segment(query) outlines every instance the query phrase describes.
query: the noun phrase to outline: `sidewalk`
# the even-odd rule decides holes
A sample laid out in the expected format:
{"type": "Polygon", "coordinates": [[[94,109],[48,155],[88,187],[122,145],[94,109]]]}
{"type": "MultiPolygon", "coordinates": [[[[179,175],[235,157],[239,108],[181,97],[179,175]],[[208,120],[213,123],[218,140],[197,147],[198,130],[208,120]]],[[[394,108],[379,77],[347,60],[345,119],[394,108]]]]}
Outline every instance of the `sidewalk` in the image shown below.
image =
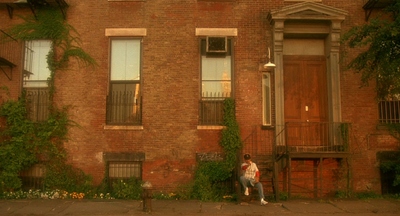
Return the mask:
{"type": "Polygon", "coordinates": [[[277,203],[270,203],[265,206],[261,206],[258,202],[242,203],[241,204],[226,202],[203,202],[195,200],[186,200],[182,201],[176,200],[152,200],[152,212],[144,212],[142,202],[137,200],[60,200],[26,199],[28,200],[0,200],[0,215],[26,216],[57,215],[77,215],[81,216],[90,215],[111,215],[115,216],[126,215],[234,215],[232,216],[247,215],[255,216],[262,215],[328,215],[335,214],[336,216],[353,215],[400,215],[400,200],[379,199],[367,200],[345,200],[329,201],[307,200],[296,200],[284,201],[277,203]]]}

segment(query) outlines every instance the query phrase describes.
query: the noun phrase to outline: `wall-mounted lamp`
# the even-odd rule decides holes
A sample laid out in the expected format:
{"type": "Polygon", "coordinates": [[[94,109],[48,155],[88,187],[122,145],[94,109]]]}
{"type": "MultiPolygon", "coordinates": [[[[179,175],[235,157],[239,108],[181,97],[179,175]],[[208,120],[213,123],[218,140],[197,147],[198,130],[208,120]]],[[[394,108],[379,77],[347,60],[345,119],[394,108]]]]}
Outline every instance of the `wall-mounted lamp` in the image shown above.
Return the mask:
{"type": "Polygon", "coordinates": [[[272,67],[276,67],[276,65],[270,61],[270,49],[268,46],[268,63],[264,64],[264,68],[272,67]]]}

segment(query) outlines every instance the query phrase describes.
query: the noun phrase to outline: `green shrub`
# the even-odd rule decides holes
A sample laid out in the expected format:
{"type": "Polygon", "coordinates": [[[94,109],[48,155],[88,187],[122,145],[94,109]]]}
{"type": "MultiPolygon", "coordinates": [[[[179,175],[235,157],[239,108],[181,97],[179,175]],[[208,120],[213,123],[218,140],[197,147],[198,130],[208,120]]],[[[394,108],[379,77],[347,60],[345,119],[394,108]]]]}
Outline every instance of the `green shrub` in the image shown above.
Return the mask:
{"type": "Polygon", "coordinates": [[[129,178],[131,179],[123,180],[119,180],[113,183],[112,186],[112,195],[117,199],[132,199],[137,200],[141,199],[142,190],[142,182],[136,178],[129,178]]]}
{"type": "Polygon", "coordinates": [[[46,173],[44,179],[44,187],[48,190],[55,190],[55,189],[68,191],[71,192],[81,192],[85,194],[89,192],[93,189],[92,180],[91,176],[87,175],[81,170],[67,164],[60,163],[58,164],[54,164],[47,166],[46,173]]]}
{"type": "Polygon", "coordinates": [[[360,192],[354,193],[354,196],[359,199],[371,199],[382,198],[382,196],[374,192],[370,191],[366,191],[364,192],[360,192]]]}
{"type": "Polygon", "coordinates": [[[231,191],[226,182],[232,178],[237,162],[237,154],[242,146],[239,127],[235,115],[235,104],[233,98],[227,98],[224,102],[224,113],[223,120],[225,128],[223,129],[220,142],[220,146],[223,148],[225,157],[223,161],[209,161],[199,162],[198,166],[196,170],[192,193],[192,197],[204,201],[218,201],[226,197],[231,191]]]}

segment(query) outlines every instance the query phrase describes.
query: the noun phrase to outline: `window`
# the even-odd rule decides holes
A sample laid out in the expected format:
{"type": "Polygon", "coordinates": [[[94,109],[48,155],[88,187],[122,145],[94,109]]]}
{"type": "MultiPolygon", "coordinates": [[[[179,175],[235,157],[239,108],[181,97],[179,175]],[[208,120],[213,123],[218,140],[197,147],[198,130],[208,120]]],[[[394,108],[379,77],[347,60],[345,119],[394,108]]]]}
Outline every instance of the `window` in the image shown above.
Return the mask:
{"type": "Polygon", "coordinates": [[[133,38],[117,38],[111,39],[110,68],[110,80],[109,93],[107,99],[107,124],[122,125],[136,125],[141,124],[141,65],[141,39],[133,38]]]}
{"type": "Polygon", "coordinates": [[[42,121],[47,119],[49,112],[48,108],[49,104],[49,94],[47,81],[50,76],[50,71],[48,67],[47,60],[47,56],[51,50],[52,46],[51,41],[47,40],[36,40],[32,41],[25,41],[25,51],[23,85],[27,102],[28,108],[28,112],[29,118],[35,121],[42,121]]]}
{"type": "Polygon", "coordinates": [[[42,164],[36,164],[34,165],[28,169],[21,171],[19,175],[20,178],[22,183],[22,188],[27,190],[32,188],[37,189],[42,189],[43,187],[43,180],[46,170],[45,166],[42,164]]]}
{"type": "Polygon", "coordinates": [[[231,43],[231,39],[227,39],[227,52],[207,52],[207,41],[205,38],[201,40],[201,94],[199,120],[200,125],[221,125],[223,118],[223,103],[225,98],[231,97],[232,81],[232,64],[231,43]]]}
{"type": "Polygon", "coordinates": [[[135,178],[142,181],[142,165],[145,160],[145,154],[142,152],[127,152],[121,153],[109,152],[105,152],[103,158],[107,165],[107,169],[106,173],[109,180],[110,186],[111,188],[113,183],[119,180],[127,180],[131,178],[135,178]]]}
{"type": "Polygon", "coordinates": [[[270,73],[264,73],[262,76],[262,100],[263,106],[262,104],[263,112],[263,125],[267,125],[267,126],[271,125],[271,78],[270,73]]]}
{"type": "Polygon", "coordinates": [[[395,96],[389,97],[388,98],[384,100],[380,100],[378,104],[379,118],[379,123],[385,124],[396,123],[400,123],[400,94],[399,96],[395,96]]]}
{"type": "Polygon", "coordinates": [[[127,180],[131,178],[135,178],[139,180],[143,179],[142,178],[142,162],[138,161],[118,161],[116,162],[109,162],[108,165],[108,173],[110,186],[112,186],[114,182],[118,181],[119,180],[127,180]]]}

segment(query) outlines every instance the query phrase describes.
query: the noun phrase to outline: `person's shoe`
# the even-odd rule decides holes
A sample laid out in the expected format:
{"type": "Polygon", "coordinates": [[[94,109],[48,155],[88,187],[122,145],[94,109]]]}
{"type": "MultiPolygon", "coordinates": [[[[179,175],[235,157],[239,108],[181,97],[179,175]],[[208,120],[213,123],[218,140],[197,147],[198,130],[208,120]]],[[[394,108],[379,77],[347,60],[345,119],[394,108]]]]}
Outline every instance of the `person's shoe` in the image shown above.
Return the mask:
{"type": "Polygon", "coordinates": [[[246,196],[250,195],[249,194],[248,188],[246,188],[244,194],[246,196]]]}
{"type": "Polygon", "coordinates": [[[261,205],[265,205],[269,203],[263,199],[261,199],[261,205]]]}

